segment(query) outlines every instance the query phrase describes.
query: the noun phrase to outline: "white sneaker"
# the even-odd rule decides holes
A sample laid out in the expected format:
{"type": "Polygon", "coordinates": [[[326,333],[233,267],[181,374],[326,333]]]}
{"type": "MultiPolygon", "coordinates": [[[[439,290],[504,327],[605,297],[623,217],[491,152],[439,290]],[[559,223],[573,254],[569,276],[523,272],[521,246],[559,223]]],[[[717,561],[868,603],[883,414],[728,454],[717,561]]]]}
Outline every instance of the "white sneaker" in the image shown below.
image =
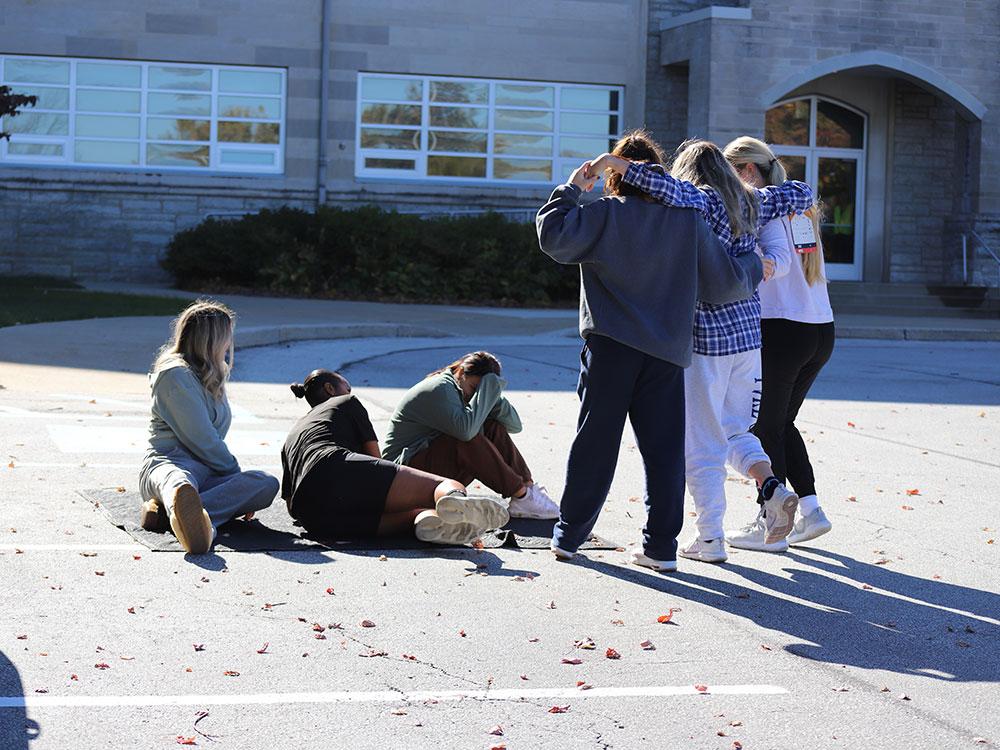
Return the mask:
{"type": "Polygon", "coordinates": [[[786,539],[792,529],[799,499],[797,494],[788,489],[784,484],[779,484],[774,490],[771,498],[763,503],[762,510],[762,515],[767,532],[765,542],[769,544],[775,543],[786,539]]]}
{"type": "Polygon", "coordinates": [[[435,510],[427,510],[420,513],[414,521],[414,529],[417,539],[429,543],[451,545],[461,545],[473,543],[486,530],[467,523],[447,523],[443,521],[435,510]]]}
{"type": "Polygon", "coordinates": [[[832,530],[832,524],[825,515],[822,509],[817,507],[814,511],[807,515],[798,519],[787,539],[788,544],[799,544],[816,538],[832,530]]]}
{"type": "Polygon", "coordinates": [[[726,541],[733,547],[744,549],[771,552],[785,552],[788,548],[788,541],[783,538],[773,542],[766,542],[768,530],[762,508],[755,521],[739,530],[726,533],[726,541]]]}
{"type": "Polygon", "coordinates": [[[675,572],[677,569],[677,561],[663,561],[654,559],[649,557],[642,552],[637,550],[632,553],[631,562],[636,565],[652,569],[658,572],[675,572]]]}
{"type": "Polygon", "coordinates": [[[507,508],[497,499],[485,496],[468,495],[455,490],[437,500],[436,511],[442,521],[451,524],[467,523],[481,530],[497,529],[505,525],[510,517],[507,508]]]}
{"type": "Polygon", "coordinates": [[[565,561],[571,560],[576,556],[575,552],[568,551],[551,544],[550,548],[554,555],[558,560],[565,561]]]}
{"type": "Polygon", "coordinates": [[[728,558],[725,548],[724,539],[720,538],[708,540],[703,540],[695,538],[685,546],[679,549],[678,554],[686,558],[711,563],[718,563],[725,562],[728,558]]]}
{"type": "Polygon", "coordinates": [[[525,494],[522,498],[511,498],[508,508],[511,517],[516,518],[541,519],[558,519],[560,512],[559,507],[551,498],[543,486],[536,484],[529,485],[525,494]]]}

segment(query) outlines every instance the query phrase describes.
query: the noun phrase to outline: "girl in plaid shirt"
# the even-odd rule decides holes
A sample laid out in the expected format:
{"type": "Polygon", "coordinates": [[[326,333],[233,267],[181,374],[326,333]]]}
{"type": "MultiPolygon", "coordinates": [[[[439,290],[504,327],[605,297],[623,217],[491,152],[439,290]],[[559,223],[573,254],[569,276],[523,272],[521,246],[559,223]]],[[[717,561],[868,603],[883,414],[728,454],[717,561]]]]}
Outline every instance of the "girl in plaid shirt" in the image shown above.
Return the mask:
{"type": "MultiPolygon", "coordinates": [[[[724,541],[743,548],[780,552],[786,548],[799,498],[773,475],[769,458],[749,429],[755,421],[760,400],[761,366],[760,301],[756,292],[750,299],[721,305],[699,302],[695,314],[693,363],[685,372],[686,433],[685,438],[686,481],[698,514],[698,536],[679,550],[681,556],[708,562],[724,562],[727,558],[724,541]],[[752,477],[758,483],[760,509],[757,519],[744,529],[726,534],[722,525],[726,506],[726,461],[744,475],[752,477]]],[[[697,209],[733,257],[757,250],[759,229],[775,218],[805,211],[815,203],[812,189],[805,183],[794,181],[758,189],[747,187],[717,147],[708,141],[694,140],[680,145],[669,175],[657,168],[605,154],[589,163],[590,175],[608,169],[665,204],[697,209]]],[[[765,257],[766,275],[780,259],[765,257]]]]}

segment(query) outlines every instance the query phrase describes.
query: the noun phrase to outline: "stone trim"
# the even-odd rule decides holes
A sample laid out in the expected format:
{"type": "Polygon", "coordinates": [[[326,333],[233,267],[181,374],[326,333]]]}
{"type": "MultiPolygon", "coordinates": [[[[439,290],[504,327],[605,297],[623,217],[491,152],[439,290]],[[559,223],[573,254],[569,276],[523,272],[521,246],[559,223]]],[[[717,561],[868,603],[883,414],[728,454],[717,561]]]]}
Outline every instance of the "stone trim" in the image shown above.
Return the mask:
{"type": "Polygon", "coordinates": [[[708,19],[748,21],[752,19],[752,10],[748,8],[713,5],[693,11],[676,15],[660,22],[660,32],[708,19]]]}

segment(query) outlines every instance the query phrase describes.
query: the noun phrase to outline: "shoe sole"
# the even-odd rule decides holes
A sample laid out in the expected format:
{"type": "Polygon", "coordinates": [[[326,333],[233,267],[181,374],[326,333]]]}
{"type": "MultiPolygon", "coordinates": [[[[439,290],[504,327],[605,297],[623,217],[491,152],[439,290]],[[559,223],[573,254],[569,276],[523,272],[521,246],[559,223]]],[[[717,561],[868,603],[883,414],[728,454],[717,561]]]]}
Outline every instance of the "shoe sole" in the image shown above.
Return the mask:
{"type": "Polygon", "coordinates": [[[478,496],[446,495],[437,502],[436,509],[441,521],[451,524],[466,523],[484,530],[499,528],[508,522],[510,516],[508,510],[500,503],[490,497],[478,496]]]}
{"type": "Polygon", "coordinates": [[[191,485],[184,485],[176,491],[173,504],[173,513],[170,519],[170,526],[181,545],[189,554],[202,554],[208,551],[213,540],[213,534],[211,521],[204,507],[197,490],[191,485]]]}
{"type": "Polygon", "coordinates": [[[798,505],[798,496],[793,493],[789,493],[789,496],[784,499],[779,507],[778,513],[774,523],[768,526],[765,538],[765,544],[770,545],[786,539],[793,529],[794,525],[794,518],[798,505]]]}
{"type": "Polygon", "coordinates": [[[518,518],[536,520],[555,520],[559,518],[558,512],[554,515],[550,514],[541,514],[523,513],[515,511],[509,511],[510,518],[518,518]]]}
{"type": "Polygon", "coordinates": [[[630,561],[632,564],[662,573],[670,573],[678,571],[676,563],[672,565],[654,563],[652,562],[643,562],[633,557],[630,561]]]}
{"type": "Polygon", "coordinates": [[[551,546],[549,547],[558,561],[569,561],[574,559],[577,553],[567,551],[557,547],[551,546]]]}
{"type": "Polygon", "coordinates": [[[471,543],[481,536],[483,530],[467,523],[458,523],[450,524],[443,521],[438,515],[430,511],[419,515],[413,524],[416,537],[421,541],[434,544],[451,545],[466,545],[471,543]]]}
{"type": "Polygon", "coordinates": [[[796,545],[813,540],[827,533],[832,530],[832,523],[813,531],[809,534],[800,536],[793,539],[791,533],[787,539],[788,545],[796,545]]]}
{"type": "Polygon", "coordinates": [[[786,538],[774,543],[759,543],[732,541],[727,539],[727,543],[733,548],[746,550],[768,552],[786,552],[788,549],[788,543],[786,538]]]}

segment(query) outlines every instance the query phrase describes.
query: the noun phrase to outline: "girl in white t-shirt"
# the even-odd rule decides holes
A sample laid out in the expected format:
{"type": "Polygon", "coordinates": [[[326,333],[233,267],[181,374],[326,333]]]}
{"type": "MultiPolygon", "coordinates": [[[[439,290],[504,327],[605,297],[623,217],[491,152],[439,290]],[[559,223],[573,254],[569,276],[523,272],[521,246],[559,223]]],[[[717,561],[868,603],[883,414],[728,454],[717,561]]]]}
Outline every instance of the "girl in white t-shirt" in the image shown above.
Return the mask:
{"type": "MultiPolygon", "coordinates": [[[[771,277],[760,285],[762,344],[762,393],[757,420],[753,430],[771,460],[774,475],[791,485],[799,496],[799,516],[788,538],[789,545],[806,542],[830,531],[831,524],[818,503],[814,474],[804,442],[794,423],[799,410],[817,376],[832,354],[835,339],[834,320],[827,289],[817,215],[812,216],[817,247],[811,252],[791,252],[791,264],[777,264],[771,277]]],[[[766,144],[755,138],[739,137],[726,146],[724,154],[746,183],[754,187],[782,184],[787,178],[783,165],[766,144]]],[[[766,258],[769,246],[784,246],[795,251],[789,217],[782,217],[772,221],[761,230],[759,241],[766,258]]],[[[739,546],[739,535],[726,534],[730,545],[739,546]]]]}

